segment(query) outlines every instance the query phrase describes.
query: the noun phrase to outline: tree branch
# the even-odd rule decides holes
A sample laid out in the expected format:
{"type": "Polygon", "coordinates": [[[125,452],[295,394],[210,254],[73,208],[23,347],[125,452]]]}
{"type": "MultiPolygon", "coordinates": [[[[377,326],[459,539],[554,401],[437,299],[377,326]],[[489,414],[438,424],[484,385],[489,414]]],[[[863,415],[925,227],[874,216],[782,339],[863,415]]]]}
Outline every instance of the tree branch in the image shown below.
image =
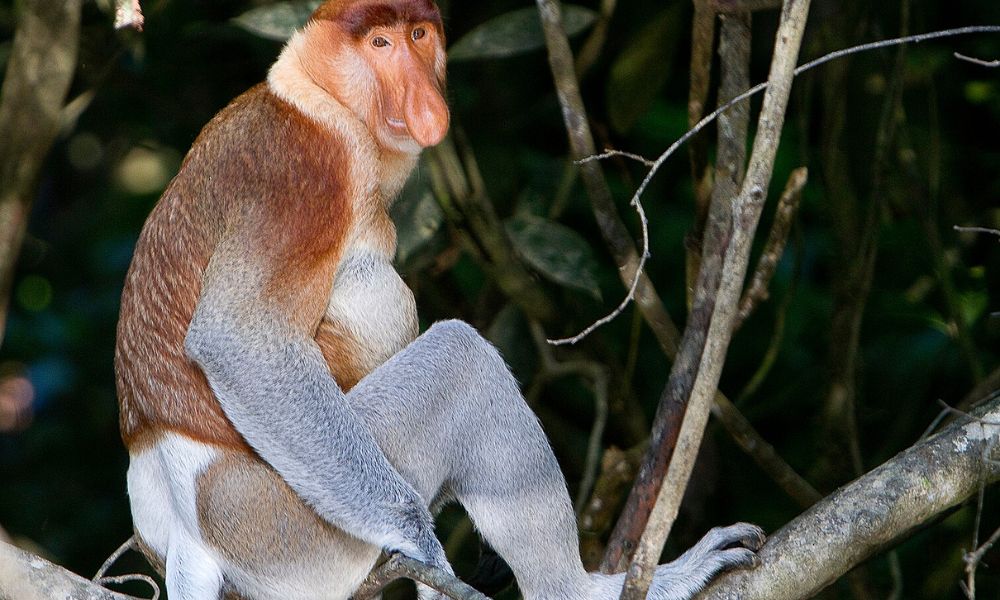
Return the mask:
{"type": "Polygon", "coordinates": [[[770,233],[749,286],[740,302],[738,314],[734,328],[739,329],[747,318],[752,314],[758,304],[769,298],[769,285],[785,247],[789,233],[801,199],[803,189],[808,179],[808,171],[806,167],[800,167],[791,173],[779,201],[770,233]]]}
{"type": "Polygon", "coordinates": [[[1000,480],[1000,464],[991,456],[1000,441],[1000,401],[994,401],[977,420],[966,418],[907,450],[829,496],[773,534],[758,554],[761,564],[756,569],[729,573],[715,582],[699,596],[699,600],[793,600],[810,598],[857,565],[898,541],[912,530],[977,493],[981,482],[988,484],[1000,480]]]}
{"type": "Polygon", "coordinates": [[[0,339],[2,339],[14,271],[26,228],[39,174],[46,156],[59,131],[61,111],[76,67],[82,0],[25,0],[15,5],[18,22],[0,96],[0,169],[0,339]]]}
{"type": "Polygon", "coordinates": [[[353,600],[365,600],[379,593],[386,585],[400,578],[407,578],[427,585],[455,600],[489,600],[489,598],[454,576],[441,569],[431,566],[417,560],[398,554],[394,554],[384,563],[376,568],[352,596],[353,600]]]}
{"type": "Polygon", "coordinates": [[[707,247],[700,272],[691,317],[658,408],[651,444],[625,514],[635,514],[634,523],[646,525],[628,572],[621,600],[639,600],[644,597],[694,464],[723,365],[746,272],[753,238],[769,185],[794,74],[796,60],[810,5],[809,0],[786,0],[776,37],[772,65],[749,166],[739,194],[732,202],[730,222],[714,221],[724,210],[712,211],[706,244],[716,244],[725,254],[720,262],[716,249],[707,247]],[[670,463],[664,475],[663,463],[670,463]],[[651,496],[657,499],[650,505],[651,496]]]}
{"type": "Polygon", "coordinates": [[[0,598],[7,600],[50,600],[56,598],[71,598],[75,600],[141,600],[134,597],[114,592],[75,574],[38,556],[29,553],[14,546],[0,542],[0,598]]]}

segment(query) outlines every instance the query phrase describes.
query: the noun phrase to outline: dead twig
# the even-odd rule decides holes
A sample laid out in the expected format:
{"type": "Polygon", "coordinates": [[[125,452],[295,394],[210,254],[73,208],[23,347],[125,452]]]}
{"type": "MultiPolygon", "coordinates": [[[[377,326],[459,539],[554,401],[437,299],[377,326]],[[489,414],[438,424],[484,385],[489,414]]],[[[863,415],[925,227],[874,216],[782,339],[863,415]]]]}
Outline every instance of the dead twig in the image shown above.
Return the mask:
{"type": "Polygon", "coordinates": [[[132,536],[110,555],[102,565],[92,579],[93,582],[103,587],[114,584],[120,584],[138,581],[143,582],[150,586],[153,592],[152,600],[158,600],[161,594],[161,590],[158,584],[149,576],[142,574],[128,574],[117,576],[106,576],[106,572],[127,551],[137,549],[135,537],[132,536]]]}
{"type": "MultiPolygon", "coordinates": [[[[619,275],[656,337],[663,351],[669,355],[676,350],[675,340],[680,336],[654,286],[641,267],[646,259],[636,251],[635,243],[617,211],[610,189],[597,162],[580,164],[580,174],[599,228],[613,260],[619,267],[619,275]]],[[[594,142],[574,70],[572,53],[562,23],[560,6],[558,0],[536,0],[544,32],[549,62],[562,112],[571,150],[571,156],[575,161],[596,154],[594,142]]]]}
{"type": "MultiPolygon", "coordinates": [[[[635,273],[636,266],[644,266],[645,260],[638,259],[631,241],[610,200],[610,192],[599,171],[595,171],[584,179],[590,193],[602,232],[618,264],[623,278],[630,282],[637,281],[638,285],[628,284],[630,294],[622,301],[626,305],[634,299],[645,301],[644,312],[654,310],[657,304],[662,304],[651,283],[643,273],[635,273]]],[[[804,72],[836,59],[859,53],[905,44],[976,33],[1000,33],[1000,26],[969,26],[863,44],[833,52],[797,67],[793,73],[797,76],[804,72]]],[[[652,179],[662,166],[680,147],[731,107],[767,89],[769,83],[763,82],[734,98],[705,117],[668,147],[654,162],[646,176],[633,194],[633,201],[642,196],[652,179]]],[[[584,160],[596,155],[586,124],[581,99],[577,109],[567,104],[568,92],[561,87],[559,81],[567,81],[557,76],[557,86],[575,154],[585,167],[593,161],[584,160]],[[580,132],[586,132],[586,143],[582,136],[580,132]]],[[[553,0],[536,0],[539,5],[551,13],[553,0]]],[[[549,32],[544,10],[543,23],[547,36],[560,34],[549,32]]],[[[580,94],[575,81],[564,85],[580,94]]],[[[614,318],[595,323],[590,332],[614,318]]],[[[554,64],[554,50],[550,47],[550,64],[554,64]]],[[[571,57],[567,41],[564,52],[571,57]]],[[[662,314],[655,321],[663,322],[662,314]]],[[[555,51],[555,56],[561,56],[561,51],[555,51]]]]}
{"type": "Polygon", "coordinates": [[[964,55],[954,51],[953,55],[957,59],[969,62],[980,66],[992,68],[1000,67],[1000,60],[996,60],[988,61],[964,55]]]}
{"type": "Polygon", "coordinates": [[[642,251],[631,284],[625,297],[614,310],[596,321],[572,337],[556,339],[548,339],[547,342],[552,345],[571,345],[576,344],[598,328],[616,319],[628,306],[635,297],[644,276],[644,265],[651,255],[649,249],[649,237],[648,220],[641,202],[636,198],[630,203],[635,209],[640,221],[642,236],[642,251]]]}
{"type": "Polygon", "coordinates": [[[992,533],[987,541],[973,551],[965,553],[963,560],[965,564],[966,581],[960,583],[961,587],[969,600],[975,600],[975,577],[976,571],[983,557],[996,543],[1000,538],[1000,527],[992,533]]]}
{"type": "Polygon", "coordinates": [[[770,233],[749,286],[741,300],[734,328],[738,330],[760,302],[765,301],[769,296],[769,286],[785,247],[790,229],[798,209],[804,187],[808,179],[808,171],[806,167],[800,167],[792,172],[779,201],[770,233]]]}
{"type": "Polygon", "coordinates": [[[653,166],[654,162],[640,155],[624,151],[611,149],[606,149],[603,153],[590,156],[574,161],[575,164],[581,165],[589,162],[603,160],[611,157],[618,156],[631,159],[647,166],[653,166]]]}
{"type": "Polygon", "coordinates": [[[961,232],[982,233],[995,235],[1000,237],[1000,230],[996,229],[981,227],[973,227],[955,226],[952,228],[956,231],[961,232]]]}

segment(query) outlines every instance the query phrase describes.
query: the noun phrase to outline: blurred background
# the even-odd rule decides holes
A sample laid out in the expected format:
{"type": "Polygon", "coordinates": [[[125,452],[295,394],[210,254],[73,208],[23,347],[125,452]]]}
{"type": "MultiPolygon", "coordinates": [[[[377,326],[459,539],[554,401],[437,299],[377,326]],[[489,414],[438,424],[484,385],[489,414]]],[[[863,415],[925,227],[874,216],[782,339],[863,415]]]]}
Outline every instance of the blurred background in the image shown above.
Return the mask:
{"type": "MultiPolygon", "coordinates": [[[[720,387],[789,464],[825,495],[919,440],[945,404],[966,407],[1000,389],[1000,235],[955,231],[954,226],[1000,227],[1000,70],[955,59],[953,51],[990,61],[1000,58],[1000,34],[956,37],[842,59],[803,75],[796,82],[758,243],[767,237],[778,195],[793,168],[807,166],[811,175],[765,302],[734,337],[720,387]],[[855,407],[847,422],[832,413],[833,397],[846,387],[855,407]]],[[[124,478],[128,460],[118,433],[112,361],[120,289],[142,223],[202,126],[231,99],[262,80],[280,48],[268,3],[248,0],[146,0],[144,33],[115,32],[107,5],[84,2],[78,66],[68,99],[78,99],[44,165],[13,284],[6,334],[0,349],[0,525],[15,542],[88,577],[131,532],[124,478]]],[[[595,415],[592,371],[561,372],[548,361],[590,361],[607,376],[609,419],[599,447],[641,448],[670,366],[634,307],[572,348],[549,349],[538,338],[572,335],[616,306],[625,293],[568,154],[566,133],[531,3],[521,0],[440,1],[453,54],[448,73],[454,149],[479,199],[495,211],[494,233],[512,241],[535,294],[557,310],[547,318],[496,282],[503,273],[434,164],[422,163],[394,210],[400,236],[398,266],[417,296],[422,328],[441,318],[463,318],[488,334],[504,353],[550,436],[575,498],[587,471],[587,445],[595,415]]],[[[573,49],[593,48],[580,80],[598,147],[612,147],[654,158],[687,130],[692,10],[689,0],[575,0],[571,18],[573,49]]],[[[747,519],[773,531],[802,511],[713,421],[666,556],[671,558],[714,525],[747,519]]],[[[962,598],[963,551],[971,548],[976,519],[974,502],[942,516],[865,567],[858,582],[837,582],[827,597],[962,598]]],[[[963,25],[1000,23],[997,1],[815,0],[800,62],[858,43],[963,25]]],[[[691,162],[684,149],[664,165],[643,197],[650,230],[649,274],[679,327],[686,315],[686,241],[696,220],[691,162]]],[[[621,212],[636,239],[639,223],[627,203],[647,169],[637,162],[614,158],[602,164],[621,212]]],[[[460,510],[447,509],[439,527],[460,573],[475,563],[478,544],[460,510]]],[[[753,15],[752,83],[765,80],[778,12],[766,9],[753,15]]],[[[16,1],[0,0],[0,66],[7,63],[16,24],[16,1]]],[[[1000,525],[1000,490],[985,489],[981,528],[984,537],[1000,525]]],[[[983,567],[978,576],[980,598],[1000,598],[1000,574],[983,567]]],[[[139,570],[142,560],[133,556],[119,570],[139,570]]],[[[608,531],[587,531],[591,549],[608,531]]],[[[1000,563],[996,549],[983,562],[1000,563]]]]}

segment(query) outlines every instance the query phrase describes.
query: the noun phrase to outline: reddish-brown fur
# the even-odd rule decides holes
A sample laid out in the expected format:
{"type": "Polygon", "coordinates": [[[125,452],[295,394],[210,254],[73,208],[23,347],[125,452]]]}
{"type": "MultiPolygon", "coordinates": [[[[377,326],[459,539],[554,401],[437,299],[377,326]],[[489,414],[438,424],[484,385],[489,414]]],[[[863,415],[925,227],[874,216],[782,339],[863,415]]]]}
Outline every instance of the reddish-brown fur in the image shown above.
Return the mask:
{"type": "Polygon", "coordinates": [[[283,307],[293,324],[316,332],[333,278],[316,276],[334,268],[353,214],[343,189],[347,175],[344,143],[273,94],[262,84],[242,95],[216,116],[199,136],[179,172],[152,213],[139,239],[123,293],[116,358],[122,436],[131,449],[163,431],[174,431],[203,442],[245,450],[247,445],[225,416],[199,368],[184,355],[183,343],[200,292],[202,275],[214,250],[226,232],[242,229],[246,255],[260,257],[275,274],[261,292],[273,306],[283,307]]]}
{"type": "Polygon", "coordinates": [[[428,22],[434,25],[439,32],[443,31],[440,14],[435,4],[430,0],[394,0],[393,2],[375,3],[365,2],[357,3],[324,4],[313,14],[312,19],[329,20],[338,24],[354,38],[360,38],[374,27],[386,27],[402,23],[417,23],[428,22]]]}

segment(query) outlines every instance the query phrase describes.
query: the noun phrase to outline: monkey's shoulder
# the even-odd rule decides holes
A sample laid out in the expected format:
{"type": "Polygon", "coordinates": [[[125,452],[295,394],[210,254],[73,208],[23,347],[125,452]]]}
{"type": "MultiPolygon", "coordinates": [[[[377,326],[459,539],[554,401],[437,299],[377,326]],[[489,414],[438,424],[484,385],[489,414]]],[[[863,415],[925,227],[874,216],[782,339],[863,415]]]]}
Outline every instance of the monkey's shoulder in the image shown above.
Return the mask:
{"type": "Polygon", "coordinates": [[[355,188],[353,163],[357,161],[356,151],[342,133],[309,118],[288,102],[274,94],[265,84],[260,84],[236,98],[206,125],[193,144],[179,175],[188,173],[209,184],[223,181],[229,190],[213,189],[226,195],[250,198],[267,197],[279,191],[289,195],[310,196],[352,193],[355,188]]]}

